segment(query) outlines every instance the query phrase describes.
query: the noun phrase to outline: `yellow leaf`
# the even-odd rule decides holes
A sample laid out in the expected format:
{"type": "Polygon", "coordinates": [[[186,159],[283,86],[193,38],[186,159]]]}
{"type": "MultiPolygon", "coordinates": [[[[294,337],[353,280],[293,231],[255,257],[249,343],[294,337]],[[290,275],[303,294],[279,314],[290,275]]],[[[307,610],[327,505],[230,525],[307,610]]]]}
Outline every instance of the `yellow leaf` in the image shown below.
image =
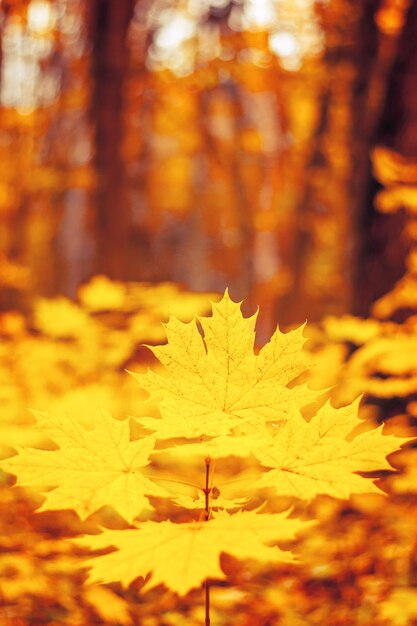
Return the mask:
{"type": "Polygon", "coordinates": [[[339,317],[328,316],[323,319],[323,326],[327,336],[334,341],[349,341],[357,345],[361,345],[377,337],[381,329],[381,324],[377,321],[373,319],[365,319],[357,318],[347,315],[339,317]]]}
{"type": "Polygon", "coordinates": [[[59,446],[58,450],[44,450],[32,448],[21,449],[18,455],[1,462],[1,467],[6,471],[17,475],[18,485],[32,488],[45,493],[46,499],[40,510],[74,508],[82,519],[106,505],[113,506],[129,523],[144,510],[153,510],[146,495],[167,497],[168,493],[146,477],[144,469],[149,463],[149,456],[153,450],[155,441],[154,437],[148,437],[135,441],[130,441],[128,420],[118,421],[108,414],[102,413],[93,430],[88,430],[77,421],[69,416],[58,417],[36,412],[38,428],[59,446]]]}
{"type": "Polygon", "coordinates": [[[117,310],[122,309],[126,298],[126,287],[121,283],[113,281],[102,275],[97,275],[87,284],[80,287],[78,292],[79,298],[83,306],[91,312],[117,310]]]}
{"type": "Polygon", "coordinates": [[[309,422],[296,412],[291,415],[289,420],[281,426],[267,444],[252,450],[262,465],[271,469],[260,478],[255,486],[262,487],[273,487],[278,495],[289,495],[309,500],[319,494],[325,494],[345,499],[354,493],[380,492],[371,479],[360,476],[357,472],[393,469],[386,459],[387,455],[398,449],[399,445],[405,441],[393,436],[384,436],[381,432],[382,427],[365,432],[352,438],[348,437],[356,427],[362,423],[357,416],[358,400],[352,405],[338,409],[333,408],[328,401],[309,422]]]}
{"type": "Polygon", "coordinates": [[[184,322],[188,322],[194,318],[196,314],[204,314],[209,310],[208,301],[209,298],[218,299],[218,294],[212,293],[191,293],[178,291],[178,293],[172,295],[165,299],[161,298],[155,301],[151,309],[153,315],[158,319],[164,320],[172,316],[184,322]]]}
{"type": "Polygon", "coordinates": [[[396,459],[396,465],[402,469],[401,473],[397,473],[389,478],[393,488],[394,493],[403,494],[417,493],[417,470],[416,461],[417,453],[414,447],[403,451],[398,459],[396,459]]]}
{"type": "Polygon", "coordinates": [[[95,610],[102,619],[107,622],[119,624],[125,626],[132,624],[132,620],[129,614],[127,602],[109,589],[102,586],[95,585],[91,585],[86,588],[85,589],[83,594],[85,599],[95,610]]]}
{"type": "MultiPolygon", "coordinates": [[[[210,505],[211,509],[230,509],[242,507],[248,500],[248,497],[234,498],[228,498],[223,496],[220,490],[215,487],[210,494],[210,505]]],[[[205,493],[199,493],[196,498],[188,496],[178,496],[172,499],[177,505],[185,508],[194,510],[199,509],[203,510],[205,507],[205,493]]]]}
{"type": "Polygon", "coordinates": [[[111,546],[118,549],[108,554],[89,559],[86,564],[91,567],[90,580],[104,582],[121,581],[125,586],[139,576],[144,577],[152,571],[152,577],[146,586],[154,587],[162,583],[179,594],[185,594],[191,589],[199,585],[207,578],[225,579],[225,576],[220,566],[220,556],[223,552],[242,559],[252,558],[268,562],[290,562],[294,560],[293,554],[264,544],[293,539],[299,530],[309,527],[310,523],[288,518],[288,512],[276,514],[262,514],[252,511],[231,515],[224,513],[209,521],[175,524],[169,521],[159,522],[145,522],[135,529],[121,530],[105,530],[101,535],[87,536],[76,542],[97,551],[111,546]]]}
{"type": "Polygon", "coordinates": [[[382,191],[377,194],[375,202],[376,208],[383,213],[393,213],[399,210],[400,208],[408,210],[411,214],[415,214],[417,210],[417,186],[398,185],[389,188],[382,191]]]}
{"type": "Polygon", "coordinates": [[[90,322],[88,315],[74,303],[64,297],[59,297],[52,299],[39,299],[36,303],[34,311],[34,326],[47,335],[56,338],[64,338],[75,337],[88,330],[90,322]]]}
{"type": "Polygon", "coordinates": [[[163,342],[165,335],[163,328],[159,322],[159,320],[147,312],[141,312],[131,316],[129,323],[129,332],[137,342],[142,342],[146,341],[154,343],[163,342]]]}
{"type": "Polygon", "coordinates": [[[380,605],[380,616],[389,624],[393,626],[407,626],[413,623],[417,618],[417,592],[415,588],[412,587],[396,588],[391,593],[380,605]]]}
{"type": "Polygon", "coordinates": [[[158,438],[216,436],[228,434],[235,427],[244,425],[253,433],[268,421],[286,418],[289,402],[294,401],[300,405],[308,401],[312,393],[305,387],[287,388],[288,384],[306,369],[306,362],[301,352],[304,341],[302,327],[285,334],[277,329],[270,341],[262,349],[258,355],[254,354],[255,325],[256,317],[244,318],[241,312],[239,303],[232,301],[226,291],[222,301],[212,304],[213,314],[211,318],[202,318],[200,322],[204,335],[203,339],[195,322],[186,324],[172,318],[166,326],[168,345],[151,348],[166,370],[166,376],[149,370],[145,375],[134,375],[144,389],[159,403],[162,419],[150,418],[140,418],[140,422],[145,428],[157,431],[158,438]]]}
{"type": "Polygon", "coordinates": [[[180,445],[177,445],[169,449],[170,454],[175,458],[185,460],[189,460],[197,457],[201,459],[208,457],[212,459],[220,459],[230,456],[234,456],[240,458],[246,458],[250,456],[255,445],[263,443],[267,433],[263,430],[256,435],[224,436],[216,437],[207,441],[203,441],[192,443],[185,442],[180,445]]]}

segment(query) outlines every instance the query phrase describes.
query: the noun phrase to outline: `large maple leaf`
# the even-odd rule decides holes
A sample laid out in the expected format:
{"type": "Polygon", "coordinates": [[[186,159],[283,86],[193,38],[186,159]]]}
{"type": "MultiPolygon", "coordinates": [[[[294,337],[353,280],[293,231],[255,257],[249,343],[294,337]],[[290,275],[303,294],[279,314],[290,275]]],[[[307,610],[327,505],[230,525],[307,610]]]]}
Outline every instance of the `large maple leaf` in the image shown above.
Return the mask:
{"type": "Polygon", "coordinates": [[[101,534],[82,538],[76,542],[95,551],[112,546],[118,550],[88,560],[86,564],[91,567],[90,580],[105,582],[120,581],[126,585],[139,576],[144,577],[152,571],[152,576],[147,585],[153,587],[162,583],[179,594],[185,594],[208,578],[224,579],[225,575],[220,566],[220,556],[223,552],[242,559],[252,558],[268,562],[292,562],[295,556],[289,551],[282,551],[276,546],[265,545],[294,539],[297,532],[310,526],[312,522],[304,522],[297,519],[288,518],[288,512],[276,514],[259,514],[253,510],[231,515],[224,513],[208,521],[175,524],[169,521],[159,522],[143,522],[137,529],[121,530],[105,530],[101,534]]]}
{"type": "Polygon", "coordinates": [[[144,375],[135,375],[141,386],[158,402],[162,419],[156,418],[140,418],[139,422],[148,429],[157,431],[157,438],[214,436],[225,435],[238,426],[250,427],[252,432],[270,420],[286,419],[289,402],[305,403],[312,395],[304,385],[291,389],[286,386],[308,367],[302,352],[303,342],[303,326],[288,333],[281,333],[278,328],[269,342],[255,355],[254,348],[256,315],[246,319],[241,313],[240,304],[232,301],[226,291],[221,301],[212,305],[213,313],[211,318],[200,318],[203,338],[195,322],[184,324],[173,317],[166,326],[168,345],[150,348],[165,368],[165,376],[150,370],[144,375]]]}
{"type": "Polygon", "coordinates": [[[170,496],[167,492],[145,476],[143,470],[149,463],[149,457],[154,448],[155,440],[152,436],[130,442],[129,420],[117,420],[104,412],[96,422],[95,428],[88,430],[76,420],[69,416],[59,417],[37,412],[37,427],[60,447],[57,451],[31,448],[21,448],[18,454],[1,462],[2,469],[16,475],[20,486],[31,487],[43,492],[46,498],[40,510],[74,508],[82,519],[106,505],[112,505],[129,523],[145,509],[154,510],[146,496],[170,496]]]}
{"type": "Polygon", "coordinates": [[[357,416],[359,400],[351,405],[335,410],[328,401],[308,423],[295,409],[286,423],[282,424],[274,434],[269,436],[263,445],[253,447],[253,453],[268,471],[255,483],[255,487],[272,487],[278,495],[289,495],[309,500],[318,494],[325,494],[336,497],[345,498],[354,493],[381,492],[372,480],[357,473],[389,469],[393,469],[385,457],[398,449],[400,444],[407,441],[394,436],[383,435],[381,426],[354,436],[353,430],[364,423],[357,416]]]}

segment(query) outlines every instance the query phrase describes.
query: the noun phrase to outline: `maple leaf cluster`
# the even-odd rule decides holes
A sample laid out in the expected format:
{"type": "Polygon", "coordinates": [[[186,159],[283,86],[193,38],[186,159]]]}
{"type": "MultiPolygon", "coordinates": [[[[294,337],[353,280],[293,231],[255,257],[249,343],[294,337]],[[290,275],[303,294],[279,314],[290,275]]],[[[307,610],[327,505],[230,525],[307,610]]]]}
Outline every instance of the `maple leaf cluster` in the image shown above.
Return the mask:
{"type": "Polygon", "coordinates": [[[87,535],[77,544],[102,553],[87,560],[91,581],[129,583],[142,576],[149,588],[162,583],[182,595],[206,580],[225,578],[220,561],[221,554],[269,562],[292,562],[295,556],[284,546],[312,523],[295,517],[291,510],[274,512],[274,499],[283,495],[309,501],[320,493],[344,499],[355,493],[380,492],[374,481],[361,473],[392,468],[385,457],[397,450],[404,439],[382,434],[382,427],[367,430],[358,415],[358,400],[344,408],[334,408],[328,401],[312,414],[304,409],[320,398],[323,392],[313,392],[306,383],[296,379],[309,367],[303,352],[303,326],[285,334],[278,329],[258,353],[254,349],[256,315],[246,318],[227,292],[221,301],[213,305],[213,316],[185,324],[172,317],[166,327],[168,344],[151,348],[162,367],[134,377],[159,407],[159,415],[119,420],[106,413],[87,425],[68,415],[53,416],[36,412],[37,426],[44,436],[56,445],[42,448],[21,447],[16,455],[1,462],[4,470],[17,476],[17,485],[32,488],[45,494],[41,510],[74,509],[82,519],[109,505],[131,526],[120,530],[103,529],[99,535],[87,535]],[[251,475],[243,472],[224,481],[215,468],[230,459],[246,463],[251,475]],[[190,510],[189,521],[178,521],[175,514],[158,520],[158,510],[177,511],[180,507],[190,510]],[[192,475],[177,476],[183,459],[194,459],[192,475]],[[204,468],[210,466],[210,483],[203,484],[204,468]],[[183,484],[191,493],[178,490],[183,484]],[[233,484],[239,490],[228,493],[233,484]],[[106,547],[114,550],[103,554],[106,547]]]}

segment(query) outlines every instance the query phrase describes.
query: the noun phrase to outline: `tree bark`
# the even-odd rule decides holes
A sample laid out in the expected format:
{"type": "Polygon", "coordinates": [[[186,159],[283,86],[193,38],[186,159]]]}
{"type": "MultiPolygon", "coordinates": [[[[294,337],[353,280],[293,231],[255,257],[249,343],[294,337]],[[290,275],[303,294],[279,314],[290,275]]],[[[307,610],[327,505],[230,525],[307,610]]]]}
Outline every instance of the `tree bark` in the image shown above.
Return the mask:
{"type": "Polygon", "coordinates": [[[123,115],[124,96],[123,89],[128,70],[129,49],[127,43],[128,28],[132,18],[135,4],[134,0],[90,0],[90,29],[92,45],[94,92],[91,112],[95,130],[95,165],[98,178],[96,196],[96,224],[97,246],[96,271],[103,273],[115,279],[125,279],[128,272],[128,243],[130,222],[126,194],[126,170],[121,151],[124,132],[123,115]]]}
{"type": "MultiPolygon", "coordinates": [[[[387,46],[391,44],[391,60],[387,68],[379,115],[373,115],[374,122],[369,142],[370,149],[374,146],[383,145],[406,157],[417,159],[417,0],[411,0],[409,7],[404,7],[405,14],[404,25],[396,34],[390,36],[381,32],[379,47],[382,53],[387,57],[387,46]]],[[[404,225],[404,214],[381,215],[374,207],[374,197],[381,187],[372,175],[369,158],[367,167],[368,185],[364,192],[365,210],[363,214],[361,233],[362,244],[359,259],[353,313],[367,315],[373,302],[391,289],[404,272],[407,246],[402,233],[404,225]]]]}

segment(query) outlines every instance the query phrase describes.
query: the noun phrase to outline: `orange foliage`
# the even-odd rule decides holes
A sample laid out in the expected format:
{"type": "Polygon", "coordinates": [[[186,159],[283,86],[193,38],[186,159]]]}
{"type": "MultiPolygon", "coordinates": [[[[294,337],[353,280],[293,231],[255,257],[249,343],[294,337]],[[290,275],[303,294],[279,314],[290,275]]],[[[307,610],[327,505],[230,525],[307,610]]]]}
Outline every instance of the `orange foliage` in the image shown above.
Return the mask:
{"type": "Polygon", "coordinates": [[[417,209],[415,4],[406,0],[383,0],[378,3],[300,0],[184,1],[6,0],[1,4],[0,171],[0,462],[6,472],[0,474],[0,621],[2,626],[171,625],[205,623],[199,584],[211,576],[211,622],[217,626],[345,626],[412,626],[417,620],[416,498],[417,352],[417,209]],[[245,298],[244,313],[227,297],[214,307],[213,318],[200,318],[227,285],[233,297],[245,298]],[[93,578],[108,584],[86,583],[85,556],[93,578]],[[304,357],[301,326],[308,316],[304,357]],[[276,331],[277,318],[291,332],[276,331]]]}

